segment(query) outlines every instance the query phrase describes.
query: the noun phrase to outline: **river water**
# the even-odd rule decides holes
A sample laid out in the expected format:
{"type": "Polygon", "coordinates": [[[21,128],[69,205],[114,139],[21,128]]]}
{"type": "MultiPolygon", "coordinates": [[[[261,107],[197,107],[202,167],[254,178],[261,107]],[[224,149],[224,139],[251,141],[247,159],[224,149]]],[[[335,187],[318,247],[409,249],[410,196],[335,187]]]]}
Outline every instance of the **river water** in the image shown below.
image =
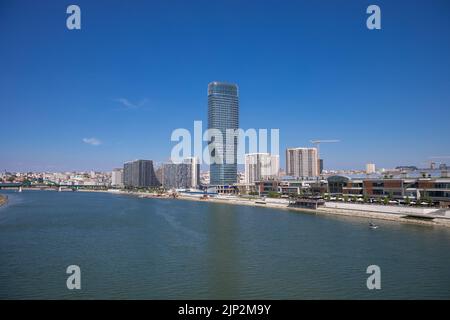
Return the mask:
{"type": "Polygon", "coordinates": [[[0,208],[0,299],[39,299],[349,299],[450,298],[450,228],[378,221],[379,229],[369,229],[367,219],[326,216],[264,208],[167,199],[142,199],[128,196],[100,193],[38,191],[0,191],[9,196],[9,204],[0,208]],[[381,290],[368,290],[366,269],[369,265],[378,265],[381,271],[381,290]],[[68,290],[66,269],[71,264],[81,268],[81,290],[68,290]]]}

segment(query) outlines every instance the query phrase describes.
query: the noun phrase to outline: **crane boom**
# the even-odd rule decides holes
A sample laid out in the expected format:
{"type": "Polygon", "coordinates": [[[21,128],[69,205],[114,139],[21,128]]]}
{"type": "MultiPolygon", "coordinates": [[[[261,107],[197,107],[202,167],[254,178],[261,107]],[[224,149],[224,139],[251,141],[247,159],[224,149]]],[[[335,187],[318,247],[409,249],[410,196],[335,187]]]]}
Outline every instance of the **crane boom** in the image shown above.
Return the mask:
{"type": "Polygon", "coordinates": [[[335,143],[340,142],[340,140],[332,139],[330,140],[310,140],[310,142],[314,144],[325,143],[335,143]]]}
{"type": "Polygon", "coordinates": [[[315,139],[309,141],[316,146],[317,154],[317,163],[318,173],[321,174],[320,165],[321,160],[320,157],[320,151],[319,149],[320,143],[335,143],[340,142],[340,140],[334,139],[330,139],[324,140],[315,139]]]}

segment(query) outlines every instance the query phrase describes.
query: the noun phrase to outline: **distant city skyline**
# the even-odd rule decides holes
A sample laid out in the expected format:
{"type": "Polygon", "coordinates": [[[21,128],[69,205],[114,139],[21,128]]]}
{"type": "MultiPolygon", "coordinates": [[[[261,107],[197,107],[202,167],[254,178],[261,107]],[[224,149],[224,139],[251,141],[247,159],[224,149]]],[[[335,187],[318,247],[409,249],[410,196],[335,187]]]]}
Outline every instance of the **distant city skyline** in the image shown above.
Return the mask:
{"type": "Polygon", "coordinates": [[[66,4],[56,1],[30,3],[18,0],[2,3],[0,13],[0,35],[4,43],[0,54],[0,110],[3,114],[1,124],[0,171],[111,171],[132,159],[152,159],[156,164],[168,161],[173,144],[169,136],[175,128],[192,128],[194,120],[207,121],[207,84],[213,80],[235,83],[239,86],[240,128],[280,128],[280,167],[285,168],[285,148],[312,147],[311,139],[340,139],[339,143],[320,146],[320,158],[324,159],[324,169],[365,169],[367,163],[374,163],[377,169],[411,165],[423,168],[431,163],[450,163],[450,142],[444,119],[450,118],[450,5],[448,1],[417,1],[409,2],[376,1],[382,11],[382,30],[368,30],[365,25],[367,3],[337,1],[332,3],[310,2],[260,2],[231,0],[224,3],[205,1],[154,1],[129,4],[112,0],[106,5],[89,1],[76,1],[82,11],[82,30],[69,31],[65,26],[66,4]]]}

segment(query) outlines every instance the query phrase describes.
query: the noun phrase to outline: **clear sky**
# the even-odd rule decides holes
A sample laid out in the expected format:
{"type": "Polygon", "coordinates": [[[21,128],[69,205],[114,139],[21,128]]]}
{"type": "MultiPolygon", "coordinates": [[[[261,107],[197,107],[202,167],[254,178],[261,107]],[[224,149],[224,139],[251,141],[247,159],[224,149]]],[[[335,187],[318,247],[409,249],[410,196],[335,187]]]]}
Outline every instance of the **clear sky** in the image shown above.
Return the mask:
{"type": "Polygon", "coordinates": [[[240,120],[242,128],[280,128],[281,167],[283,167],[285,147],[311,146],[309,139],[340,139],[340,143],[321,145],[321,154],[328,169],[363,168],[368,161],[387,168],[399,165],[424,165],[430,156],[450,156],[450,1],[355,1],[343,0],[315,1],[215,0],[101,1],[37,1],[1,0],[0,5],[0,170],[50,170],[109,170],[130,159],[141,158],[166,161],[174,144],[170,139],[171,131],[177,128],[193,129],[193,120],[207,120],[207,84],[214,80],[238,83],[240,90],[240,120]],[[366,7],[375,3],[381,7],[382,30],[366,29],[366,7]],[[81,7],[81,30],[70,31],[66,27],[66,7],[75,3],[81,7]]]}

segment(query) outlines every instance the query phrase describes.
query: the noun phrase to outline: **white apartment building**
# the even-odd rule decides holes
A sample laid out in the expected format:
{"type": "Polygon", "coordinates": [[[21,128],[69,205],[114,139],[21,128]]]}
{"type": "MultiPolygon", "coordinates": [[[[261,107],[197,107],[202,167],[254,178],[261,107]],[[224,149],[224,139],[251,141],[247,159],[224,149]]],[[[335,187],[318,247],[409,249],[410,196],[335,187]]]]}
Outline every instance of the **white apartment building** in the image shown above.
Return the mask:
{"type": "Polygon", "coordinates": [[[115,169],[113,169],[111,176],[111,185],[114,186],[120,187],[123,186],[123,169],[119,168],[115,169]]]}
{"type": "Polygon", "coordinates": [[[277,177],[279,172],[279,155],[271,155],[268,153],[252,153],[245,155],[245,183],[250,184],[255,183],[253,182],[277,177]]]}
{"type": "Polygon", "coordinates": [[[375,164],[371,163],[367,164],[366,165],[366,173],[368,174],[372,174],[376,172],[376,169],[375,164]]]}
{"type": "Polygon", "coordinates": [[[286,173],[288,176],[301,177],[315,177],[319,175],[318,160],[318,155],[317,148],[286,148],[286,173]]]}
{"type": "Polygon", "coordinates": [[[191,187],[194,188],[198,188],[200,185],[200,162],[198,158],[196,157],[187,157],[182,161],[186,164],[190,164],[191,166],[191,179],[192,179],[191,183],[191,187]]]}

